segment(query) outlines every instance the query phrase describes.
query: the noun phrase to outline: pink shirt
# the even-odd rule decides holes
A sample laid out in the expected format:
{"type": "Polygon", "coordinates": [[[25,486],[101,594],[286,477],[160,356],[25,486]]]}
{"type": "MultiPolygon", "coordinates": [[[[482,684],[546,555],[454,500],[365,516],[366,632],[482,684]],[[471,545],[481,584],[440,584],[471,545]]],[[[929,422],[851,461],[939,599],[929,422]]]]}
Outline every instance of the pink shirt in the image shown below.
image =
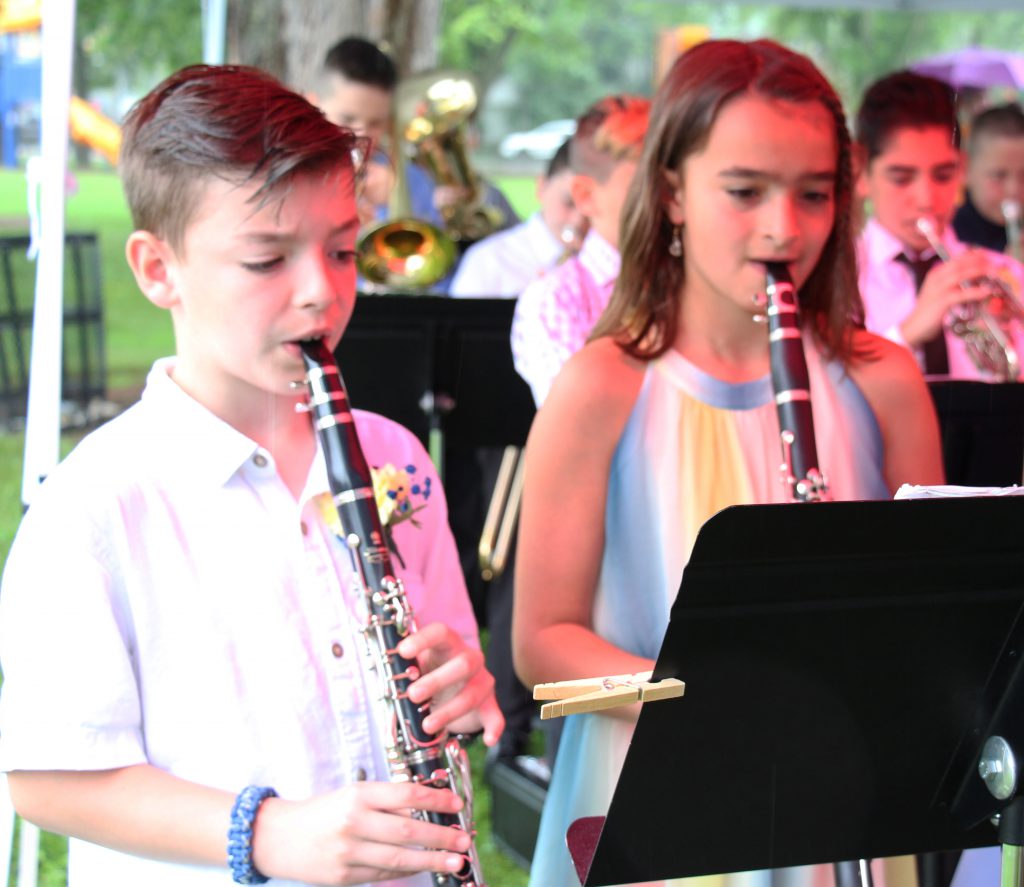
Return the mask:
{"type": "Polygon", "coordinates": [[[619,252],[592,228],[585,238],[579,253],[527,287],[519,297],[513,321],[511,340],[516,371],[530,384],[537,406],[541,405],[560,369],[570,356],[582,347],[608,303],[620,269],[619,252]]]}

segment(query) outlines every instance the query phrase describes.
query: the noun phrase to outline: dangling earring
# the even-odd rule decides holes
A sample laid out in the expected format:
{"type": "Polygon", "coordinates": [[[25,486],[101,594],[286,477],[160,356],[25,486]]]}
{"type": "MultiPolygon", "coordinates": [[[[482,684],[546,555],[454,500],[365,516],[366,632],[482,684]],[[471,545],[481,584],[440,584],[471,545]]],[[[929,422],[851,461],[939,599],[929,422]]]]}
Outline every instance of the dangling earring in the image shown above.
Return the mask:
{"type": "Polygon", "coordinates": [[[681,257],[683,253],[683,248],[681,238],[681,226],[675,225],[673,229],[671,240],[668,248],[668,252],[672,257],[677,258],[681,257]]]}

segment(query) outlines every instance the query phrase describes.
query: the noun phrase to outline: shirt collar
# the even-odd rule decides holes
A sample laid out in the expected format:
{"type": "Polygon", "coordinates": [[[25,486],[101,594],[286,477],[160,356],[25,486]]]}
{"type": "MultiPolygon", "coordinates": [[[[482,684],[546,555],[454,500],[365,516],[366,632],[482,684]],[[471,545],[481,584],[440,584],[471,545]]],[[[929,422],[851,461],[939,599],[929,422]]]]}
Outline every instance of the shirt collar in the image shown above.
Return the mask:
{"type": "Polygon", "coordinates": [[[618,250],[605,239],[595,230],[591,227],[584,240],[579,255],[580,264],[590,273],[597,285],[603,286],[614,282],[620,274],[621,260],[618,250]]]}
{"type": "Polygon", "coordinates": [[[249,460],[255,457],[260,449],[257,444],[217,416],[182,389],[170,376],[174,366],[174,358],[157,360],[149,373],[141,400],[141,407],[156,416],[150,427],[158,429],[157,457],[166,460],[166,468],[177,469],[192,481],[222,487],[249,460]]]}
{"type": "Polygon", "coordinates": [[[565,244],[551,231],[540,212],[535,212],[524,223],[526,233],[530,243],[530,248],[538,260],[538,264],[546,268],[555,263],[561,256],[565,250],[565,244]]]}
{"type": "MultiPolygon", "coordinates": [[[[893,261],[902,254],[907,253],[907,249],[899,239],[875,219],[871,217],[865,225],[862,236],[861,241],[866,251],[866,259],[870,267],[876,267],[893,261]]],[[[949,253],[956,254],[956,238],[952,231],[952,226],[947,223],[940,240],[949,253]]],[[[933,254],[933,250],[926,250],[921,257],[927,257],[933,254]]]]}

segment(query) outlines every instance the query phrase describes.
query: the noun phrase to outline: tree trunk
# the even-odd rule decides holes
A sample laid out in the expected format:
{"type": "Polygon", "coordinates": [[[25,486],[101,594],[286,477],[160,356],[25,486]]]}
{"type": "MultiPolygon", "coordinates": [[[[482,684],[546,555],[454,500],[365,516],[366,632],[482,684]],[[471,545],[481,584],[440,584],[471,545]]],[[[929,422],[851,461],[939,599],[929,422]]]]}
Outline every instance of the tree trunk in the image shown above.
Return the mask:
{"type": "Polygon", "coordinates": [[[387,44],[401,76],[434,68],[437,63],[437,40],[440,23],[441,0],[370,0],[376,19],[371,25],[377,29],[381,40],[387,44]]]}
{"type": "Polygon", "coordinates": [[[285,46],[285,80],[295,88],[307,90],[314,86],[323,59],[331,46],[345,36],[358,35],[377,42],[392,56],[401,75],[435,67],[437,55],[437,35],[440,24],[441,0],[349,0],[343,3],[333,0],[291,0],[284,3],[282,35],[285,46]]]}
{"type": "Polygon", "coordinates": [[[229,0],[225,58],[228,63],[249,65],[261,68],[277,77],[287,81],[285,46],[281,38],[282,11],[281,0],[229,0]]]}
{"type": "Polygon", "coordinates": [[[346,35],[358,35],[377,42],[392,56],[401,75],[429,69],[436,65],[438,36],[442,0],[229,0],[226,58],[229,62],[254,65],[269,71],[297,90],[308,91],[315,87],[322,62],[331,46],[346,35]]]}
{"type": "Polygon", "coordinates": [[[314,89],[323,60],[329,48],[345,35],[365,33],[365,12],[366,0],[349,0],[342,2],[331,0],[288,0],[284,4],[283,26],[280,34],[283,39],[286,64],[285,81],[296,90],[307,91],[314,89]]]}

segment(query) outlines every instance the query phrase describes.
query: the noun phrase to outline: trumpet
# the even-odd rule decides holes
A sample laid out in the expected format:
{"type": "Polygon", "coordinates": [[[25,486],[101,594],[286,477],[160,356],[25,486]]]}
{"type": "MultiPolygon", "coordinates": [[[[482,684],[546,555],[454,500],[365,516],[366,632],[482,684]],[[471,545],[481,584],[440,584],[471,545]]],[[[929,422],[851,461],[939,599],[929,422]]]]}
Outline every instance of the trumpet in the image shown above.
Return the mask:
{"type": "Polygon", "coordinates": [[[1024,263],[1024,243],[1022,243],[1022,208],[1019,200],[1008,198],[1002,201],[1000,206],[1004,219],[1007,242],[1007,253],[1018,261],[1024,263]]]}
{"type": "MultiPolygon", "coordinates": [[[[1024,310],[1009,286],[996,277],[985,277],[982,282],[990,289],[990,296],[984,300],[961,303],[951,310],[947,322],[951,332],[963,340],[968,355],[978,370],[990,375],[997,381],[1016,381],[1020,375],[1020,358],[1005,329],[1007,321],[1024,322],[1024,310]],[[998,314],[991,310],[990,302],[997,297],[1005,308],[998,314]]],[[[950,262],[950,256],[938,235],[932,219],[921,217],[915,225],[942,262],[950,262]]],[[[973,283],[964,281],[963,286],[973,283]]]]}

